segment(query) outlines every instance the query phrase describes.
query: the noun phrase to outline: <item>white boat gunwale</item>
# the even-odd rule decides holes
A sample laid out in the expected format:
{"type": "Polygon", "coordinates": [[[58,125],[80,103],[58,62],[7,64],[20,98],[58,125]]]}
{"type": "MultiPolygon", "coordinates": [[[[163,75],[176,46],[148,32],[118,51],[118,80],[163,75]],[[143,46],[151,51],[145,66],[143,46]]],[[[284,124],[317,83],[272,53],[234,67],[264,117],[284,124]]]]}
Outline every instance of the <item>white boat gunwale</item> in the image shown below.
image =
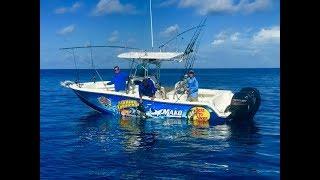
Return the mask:
{"type": "MultiPolygon", "coordinates": [[[[154,98],[156,99],[152,100],[149,98],[143,95],[142,99],[145,100],[153,101],[161,103],[170,104],[188,105],[199,106],[207,106],[211,108],[219,117],[226,118],[230,115],[230,112],[222,112],[217,109],[214,105],[207,102],[195,101],[197,102],[183,101],[173,101],[170,99],[154,98]]],[[[106,89],[107,88],[92,88],[80,87],[76,84],[70,84],[72,85],[68,86],[69,88],[77,91],[81,91],[89,93],[96,93],[110,95],[122,96],[123,97],[139,99],[139,95],[138,97],[137,94],[134,94],[118,92],[106,89]]],[[[82,85],[89,84],[101,83],[103,84],[111,81],[99,81],[97,82],[91,82],[81,83],[82,85]]],[[[216,90],[222,92],[234,94],[231,91],[227,90],[216,90]]],[[[199,91],[202,90],[214,90],[212,89],[199,89],[199,91]]]]}

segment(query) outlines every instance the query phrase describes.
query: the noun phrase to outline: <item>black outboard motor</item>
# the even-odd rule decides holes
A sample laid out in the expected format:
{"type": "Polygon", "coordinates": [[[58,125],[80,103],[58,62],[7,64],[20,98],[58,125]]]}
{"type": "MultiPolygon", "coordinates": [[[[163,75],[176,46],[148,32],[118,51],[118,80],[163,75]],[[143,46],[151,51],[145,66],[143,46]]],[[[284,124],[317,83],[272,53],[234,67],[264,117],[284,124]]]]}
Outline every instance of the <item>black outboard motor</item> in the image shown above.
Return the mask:
{"type": "Polygon", "coordinates": [[[230,118],[234,119],[252,119],[255,114],[259,108],[261,101],[260,92],[255,88],[248,87],[240,89],[240,92],[235,93],[232,98],[231,103],[227,110],[231,112],[230,118]]]}

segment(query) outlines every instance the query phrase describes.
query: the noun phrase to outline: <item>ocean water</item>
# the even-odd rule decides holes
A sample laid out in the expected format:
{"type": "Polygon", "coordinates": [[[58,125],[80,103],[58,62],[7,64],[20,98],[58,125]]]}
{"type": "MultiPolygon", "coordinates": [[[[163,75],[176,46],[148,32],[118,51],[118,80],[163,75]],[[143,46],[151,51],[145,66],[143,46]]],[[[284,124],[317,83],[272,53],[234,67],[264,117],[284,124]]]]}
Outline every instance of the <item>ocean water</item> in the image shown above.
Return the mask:
{"type": "MultiPolygon", "coordinates": [[[[200,87],[207,88],[228,89],[235,92],[244,87],[255,87],[259,89],[262,97],[261,105],[253,121],[237,123],[230,123],[218,126],[200,127],[178,119],[150,119],[146,120],[132,119],[118,119],[108,115],[99,114],[83,104],[72,91],[60,86],[60,81],[67,80],[75,80],[75,70],[40,70],[40,179],[219,179],[225,177],[242,177],[256,179],[280,179],[280,69],[196,69],[196,74],[200,87]]],[[[181,76],[182,70],[171,70],[161,70],[161,80],[166,87],[172,84],[181,76]]],[[[81,81],[89,81],[93,72],[89,70],[80,70],[80,77],[81,81]]],[[[98,70],[104,79],[108,79],[112,76],[113,70],[98,70]]]]}

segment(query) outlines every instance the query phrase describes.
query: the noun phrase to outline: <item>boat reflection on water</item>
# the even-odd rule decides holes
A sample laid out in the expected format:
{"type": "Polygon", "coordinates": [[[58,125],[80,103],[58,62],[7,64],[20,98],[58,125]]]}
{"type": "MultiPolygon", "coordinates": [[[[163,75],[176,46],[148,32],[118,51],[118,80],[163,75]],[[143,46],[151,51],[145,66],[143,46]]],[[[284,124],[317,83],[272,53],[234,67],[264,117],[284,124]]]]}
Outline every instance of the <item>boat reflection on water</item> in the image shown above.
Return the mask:
{"type": "Polygon", "coordinates": [[[126,152],[127,151],[134,151],[141,148],[146,149],[152,148],[156,141],[156,133],[147,131],[151,129],[147,128],[146,127],[146,122],[144,119],[132,117],[120,117],[119,122],[120,128],[124,131],[123,136],[123,142],[122,142],[125,147],[126,152]]]}
{"type": "Polygon", "coordinates": [[[212,125],[207,121],[203,121],[179,119],[143,119],[132,117],[124,117],[117,119],[111,116],[103,115],[99,113],[90,113],[90,114],[81,118],[79,124],[80,126],[77,131],[79,139],[82,144],[92,141],[99,144],[107,150],[117,146],[125,151],[130,152],[145,149],[149,149],[154,147],[158,141],[173,142],[184,141],[196,142],[196,139],[211,140],[221,142],[220,147],[214,147],[215,150],[219,151],[229,147],[230,146],[230,142],[245,145],[252,145],[260,143],[258,129],[256,126],[254,121],[238,122],[230,122],[220,125],[212,125]]]}
{"type": "Polygon", "coordinates": [[[209,121],[200,120],[196,120],[176,119],[168,119],[164,120],[163,125],[172,127],[172,131],[179,131],[184,130],[183,135],[181,136],[186,136],[194,138],[210,139],[214,140],[215,139],[224,140],[222,139],[226,140],[230,137],[231,131],[230,133],[230,128],[227,124],[217,125],[213,125],[209,123],[209,121]]]}
{"type": "Polygon", "coordinates": [[[256,126],[255,121],[241,122],[230,122],[220,125],[210,125],[210,123],[202,121],[188,121],[184,119],[143,119],[130,117],[117,119],[114,117],[97,113],[90,113],[76,121],[76,145],[70,153],[74,163],[81,163],[83,158],[94,161],[100,167],[92,170],[93,173],[101,173],[110,174],[110,169],[104,167],[127,165],[133,171],[126,171],[120,168],[121,173],[121,177],[134,177],[141,167],[148,167],[156,172],[157,167],[161,166],[167,169],[179,168],[194,171],[217,172],[221,171],[234,173],[235,169],[240,168],[246,173],[258,173],[255,163],[258,157],[257,151],[262,144],[259,130],[256,126]],[[235,158],[248,160],[247,164],[233,164],[229,159],[235,158]],[[219,157],[222,153],[224,157],[219,157]]]}
{"type": "Polygon", "coordinates": [[[232,121],[228,123],[228,125],[230,128],[231,133],[232,131],[232,135],[230,140],[239,145],[245,146],[252,145],[257,145],[261,143],[260,138],[261,136],[259,132],[260,130],[257,125],[256,122],[256,120],[250,119],[252,120],[242,121],[232,121]]]}
{"type": "Polygon", "coordinates": [[[188,122],[187,120],[188,124],[198,128],[209,128],[210,126],[209,121],[195,120],[188,120],[188,122]]]}

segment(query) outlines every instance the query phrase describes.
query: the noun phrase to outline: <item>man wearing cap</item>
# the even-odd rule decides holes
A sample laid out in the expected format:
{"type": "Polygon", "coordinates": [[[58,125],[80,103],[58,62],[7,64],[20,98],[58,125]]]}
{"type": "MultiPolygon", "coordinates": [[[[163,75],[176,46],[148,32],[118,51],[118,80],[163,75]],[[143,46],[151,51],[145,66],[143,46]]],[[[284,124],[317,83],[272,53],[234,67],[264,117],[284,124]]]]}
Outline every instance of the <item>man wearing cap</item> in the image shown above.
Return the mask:
{"type": "Polygon", "coordinates": [[[112,82],[107,83],[107,85],[115,84],[114,85],[116,93],[117,92],[122,91],[122,92],[126,90],[126,82],[129,78],[127,74],[123,72],[121,72],[119,66],[115,66],[114,69],[114,75],[111,81],[112,82]]]}
{"type": "Polygon", "coordinates": [[[187,100],[192,102],[197,101],[198,101],[198,82],[196,78],[194,76],[194,71],[190,70],[188,74],[189,77],[187,83],[188,90],[187,88],[188,96],[187,100]]]}

